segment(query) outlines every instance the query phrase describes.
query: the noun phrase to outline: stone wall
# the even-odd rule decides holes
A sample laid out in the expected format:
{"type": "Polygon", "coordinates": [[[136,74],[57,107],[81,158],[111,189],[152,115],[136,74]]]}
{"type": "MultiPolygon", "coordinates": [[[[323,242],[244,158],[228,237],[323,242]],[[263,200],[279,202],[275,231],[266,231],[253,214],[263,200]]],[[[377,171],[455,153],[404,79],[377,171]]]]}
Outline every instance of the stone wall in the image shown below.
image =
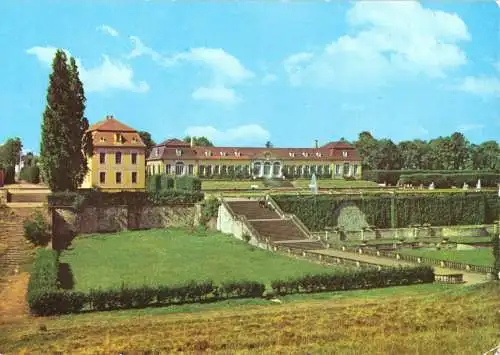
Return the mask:
{"type": "Polygon", "coordinates": [[[70,208],[56,208],[52,210],[53,232],[54,236],[73,234],[83,234],[113,232],[129,230],[175,227],[184,227],[193,225],[195,221],[196,209],[195,205],[177,205],[173,206],[160,206],[142,207],[138,210],[133,207],[122,206],[110,207],[88,207],[77,213],[70,208]]]}

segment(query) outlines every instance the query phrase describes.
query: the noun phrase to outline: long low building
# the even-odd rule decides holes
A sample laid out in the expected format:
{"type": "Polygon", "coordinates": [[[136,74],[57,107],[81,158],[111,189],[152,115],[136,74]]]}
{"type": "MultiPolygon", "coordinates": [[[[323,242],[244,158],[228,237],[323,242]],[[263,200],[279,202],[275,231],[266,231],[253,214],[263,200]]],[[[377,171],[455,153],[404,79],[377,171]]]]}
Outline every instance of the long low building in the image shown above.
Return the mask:
{"type": "Polygon", "coordinates": [[[347,176],[357,178],[361,178],[361,160],[357,151],[354,146],[344,142],[333,142],[320,146],[316,143],[314,148],[276,148],[193,146],[193,142],[187,143],[178,139],[169,139],[153,147],[147,161],[147,171],[149,175],[164,174],[178,176],[189,175],[209,178],[284,178],[309,178],[314,172],[318,177],[327,178],[343,178],[347,176]]]}

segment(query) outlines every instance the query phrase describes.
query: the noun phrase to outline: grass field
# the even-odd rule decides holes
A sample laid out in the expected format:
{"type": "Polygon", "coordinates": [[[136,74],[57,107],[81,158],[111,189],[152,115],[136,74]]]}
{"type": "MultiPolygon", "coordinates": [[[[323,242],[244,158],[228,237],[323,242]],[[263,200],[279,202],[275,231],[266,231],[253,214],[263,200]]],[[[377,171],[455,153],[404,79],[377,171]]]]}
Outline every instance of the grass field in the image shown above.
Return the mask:
{"type": "Polygon", "coordinates": [[[432,250],[423,248],[421,249],[402,249],[398,251],[402,254],[432,258],[447,261],[453,261],[475,265],[484,266],[492,266],[494,261],[492,250],[492,248],[478,248],[474,250],[432,250]]]}
{"type": "Polygon", "coordinates": [[[120,287],[122,283],[132,286],[140,286],[146,284],[157,284],[168,285],[184,283],[190,280],[212,280],[217,283],[230,280],[246,280],[259,281],[269,285],[271,280],[302,275],[306,273],[335,272],[346,269],[342,266],[325,266],[302,260],[294,259],[250,246],[244,242],[219,233],[197,231],[193,232],[181,229],[162,230],[137,231],[114,234],[79,237],[74,240],[71,249],[63,252],[60,259],[61,263],[69,264],[74,281],[74,290],[88,290],[92,288],[120,287]]]}
{"type": "Polygon", "coordinates": [[[222,303],[108,312],[28,320],[0,327],[1,352],[21,354],[42,353],[102,354],[115,353],[178,352],[190,354],[205,352],[223,354],[421,354],[429,355],[456,354],[481,354],[499,344],[498,317],[500,284],[498,282],[472,286],[450,285],[425,285],[288,297],[283,299],[283,304],[272,304],[263,300],[234,300],[222,303]],[[45,331],[39,330],[42,324],[46,327],[45,331]]]}
{"type": "MultiPolygon", "coordinates": [[[[374,187],[378,186],[377,183],[371,181],[357,180],[352,181],[348,180],[338,179],[318,179],[317,181],[319,188],[359,188],[374,187]]],[[[293,181],[293,185],[298,188],[309,188],[310,179],[300,179],[293,181]]]]}

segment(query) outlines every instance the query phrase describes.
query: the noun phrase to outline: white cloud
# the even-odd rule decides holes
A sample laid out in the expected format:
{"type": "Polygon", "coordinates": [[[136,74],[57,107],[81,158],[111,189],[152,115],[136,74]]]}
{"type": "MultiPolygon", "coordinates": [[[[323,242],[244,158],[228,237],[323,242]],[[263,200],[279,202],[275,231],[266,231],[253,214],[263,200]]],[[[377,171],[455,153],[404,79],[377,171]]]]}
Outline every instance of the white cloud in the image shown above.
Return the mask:
{"type": "MultiPolygon", "coordinates": [[[[101,64],[92,68],[88,68],[84,67],[80,60],[76,57],[75,59],[79,68],[80,76],[86,92],[102,92],[111,89],[123,90],[141,93],[149,91],[149,86],[146,81],[135,82],[133,69],[129,65],[125,64],[118,60],[112,60],[107,55],[103,55],[101,64]]],[[[51,65],[57,48],[48,46],[49,47],[33,47],[25,51],[31,55],[35,55],[40,61],[46,65],[51,65]]],[[[64,50],[69,57],[71,55],[68,50],[64,50]]]]}
{"type": "Polygon", "coordinates": [[[264,75],[261,81],[263,85],[268,85],[272,83],[277,81],[278,79],[277,75],[268,73],[269,74],[264,75]]]}
{"type": "Polygon", "coordinates": [[[213,87],[201,87],[195,90],[192,94],[192,98],[196,100],[204,100],[217,102],[221,103],[232,104],[236,104],[242,100],[238,97],[233,89],[229,89],[223,86],[215,86],[213,87]]]}
{"type": "Polygon", "coordinates": [[[255,124],[250,124],[224,130],[219,130],[211,126],[200,126],[190,127],[186,130],[186,134],[192,136],[205,136],[216,144],[221,145],[235,145],[240,146],[256,144],[261,146],[265,142],[270,139],[270,133],[265,129],[259,125],[255,124]]]}
{"type": "Polygon", "coordinates": [[[211,83],[207,86],[196,89],[192,94],[193,98],[198,99],[211,100],[220,102],[224,101],[221,97],[229,98],[231,94],[236,99],[236,95],[232,86],[242,84],[255,77],[255,74],[246,68],[237,58],[220,48],[210,48],[204,47],[192,48],[184,52],[180,52],[169,56],[163,55],[146,45],[137,36],[131,36],[130,39],[134,47],[128,57],[133,58],[144,56],[149,56],[152,60],[161,65],[170,67],[184,63],[189,63],[201,66],[208,70],[212,73],[211,83]]]}
{"type": "Polygon", "coordinates": [[[115,29],[112,27],[108,25],[100,25],[102,26],[98,26],[97,29],[98,30],[104,33],[113,37],[117,37],[119,36],[119,32],[115,29]]]}
{"type": "Polygon", "coordinates": [[[463,133],[468,131],[481,129],[485,127],[484,126],[483,124],[477,124],[471,123],[473,124],[465,124],[459,125],[456,130],[463,133]]]}
{"type": "Polygon", "coordinates": [[[389,1],[385,2],[365,1],[356,3],[347,13],[347,21],[353,31],[358,31],[353,35],[344,35],[327,45],[318,53],[301,53],[292,55],[284,61],[284,67],[289,76],[290,82],[294,85],[306,84],[332,86],[342,89],[362,88],[368,85],[385,85],[391,80],[399,78],[404,74],[421,74],[431,77],[444,77],[447,72],[466,63],[466,55],[456,43],[471,40],[466,25],[458,15],[423,8],[420,3],[412,1],[389,1]]]}
{"type": "Polygon", "coordinates": [[[497,77],[486,77],[488,76],[478,77],[469,76],[463,79],[463,80],[455,89],[473,94],[484,97],[493,96],[500,97],[500,79],[497,77]]]}

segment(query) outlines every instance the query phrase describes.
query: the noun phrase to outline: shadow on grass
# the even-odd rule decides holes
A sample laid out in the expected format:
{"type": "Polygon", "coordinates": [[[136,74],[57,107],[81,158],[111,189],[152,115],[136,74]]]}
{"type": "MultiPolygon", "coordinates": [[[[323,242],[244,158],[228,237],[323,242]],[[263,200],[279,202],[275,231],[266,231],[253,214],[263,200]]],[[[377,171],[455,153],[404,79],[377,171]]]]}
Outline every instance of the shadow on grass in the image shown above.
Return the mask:
{"type": "Polygon", "coordinates": [[[62,289],[69,290],[73,289],[74,285],[74,279],[72,271],[70,265],[66,263],[60,263],[59,268],[58,276],[60,283],[62,289]]]}

